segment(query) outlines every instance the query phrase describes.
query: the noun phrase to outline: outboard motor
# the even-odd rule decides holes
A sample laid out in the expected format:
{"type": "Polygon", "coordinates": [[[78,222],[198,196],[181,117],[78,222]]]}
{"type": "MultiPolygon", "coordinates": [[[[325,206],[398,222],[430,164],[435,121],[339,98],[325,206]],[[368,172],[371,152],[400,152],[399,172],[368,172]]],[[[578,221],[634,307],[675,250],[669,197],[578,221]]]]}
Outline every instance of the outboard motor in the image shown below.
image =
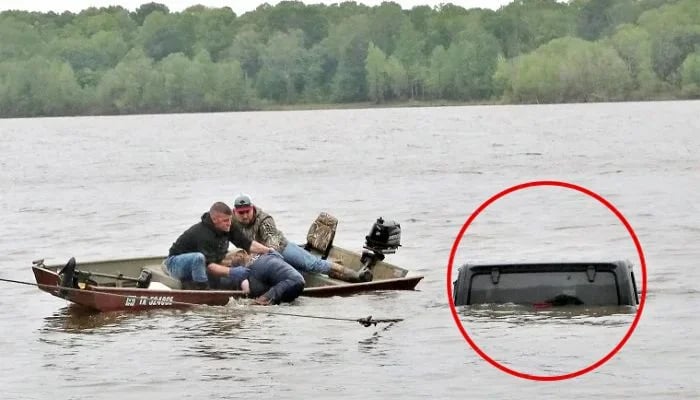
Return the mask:
{"type": "Polygon", "coordinates": [[[366,236],[366,242],[364,248],[380,254],[388,254],[395,253],[400,246],[400,241],[401,231],[400,224],[394,221],[384,221],[383,218],[379,217],[373,226],[368,236],[366,236]]]}
{"type": "Polygon", "coordinates": [[[396,253],[397,249],[401,246],[400,241],[401,231],[400,224],[394,221],[386,221],[380,216],[372,227],[363,247],[366,249],[362,254],[361,261],[363,265],[360,272],[371,270],[374,265],[385,258],[385,254],[391,254],[396,253]]]}

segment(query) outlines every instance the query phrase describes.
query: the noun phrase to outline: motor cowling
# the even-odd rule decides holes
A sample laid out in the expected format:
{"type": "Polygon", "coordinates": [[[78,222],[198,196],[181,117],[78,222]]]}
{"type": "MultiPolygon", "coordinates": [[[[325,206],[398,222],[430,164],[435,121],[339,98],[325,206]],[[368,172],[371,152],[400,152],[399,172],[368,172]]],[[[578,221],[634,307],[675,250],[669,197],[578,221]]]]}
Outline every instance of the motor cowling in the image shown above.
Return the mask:
{"type": "Polygon", "coordinates": [[[372,227],[369,234],[366,237],[365,249],[366,248],[380,254],[395,253],[397,249],[401,246],[400,242],[401,230],[400,224],[394,221],[386,221],[381,217],[379,217],[372,227]]]}

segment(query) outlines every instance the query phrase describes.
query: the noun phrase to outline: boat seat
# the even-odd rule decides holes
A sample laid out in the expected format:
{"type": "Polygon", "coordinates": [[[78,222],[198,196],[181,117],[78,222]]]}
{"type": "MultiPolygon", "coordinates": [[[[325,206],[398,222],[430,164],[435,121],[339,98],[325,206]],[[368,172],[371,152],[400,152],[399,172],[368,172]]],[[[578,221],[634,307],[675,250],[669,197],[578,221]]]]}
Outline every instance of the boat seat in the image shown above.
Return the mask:
{"type": "Polygon", "coordinates": [[[326,259],[328,256],[332,247],[332,243],[335,235],[338,222],[337,218],[325,212],[321,212],[315,221],[311,225],[308,232],[306,245],[304,246],[307,251],[313,249],[320,252],[322,259],[326,259]]]}
{"type": "Polygon", "coordinates": [[[149,271],[152,275],[151,282],[159,282],[173,289],[182,289],[182,285],[181,281],[175,278],[171,277],[168,273],[164,263],[156,265],[150,265],[143,267],[143,270],[149,271]]]}

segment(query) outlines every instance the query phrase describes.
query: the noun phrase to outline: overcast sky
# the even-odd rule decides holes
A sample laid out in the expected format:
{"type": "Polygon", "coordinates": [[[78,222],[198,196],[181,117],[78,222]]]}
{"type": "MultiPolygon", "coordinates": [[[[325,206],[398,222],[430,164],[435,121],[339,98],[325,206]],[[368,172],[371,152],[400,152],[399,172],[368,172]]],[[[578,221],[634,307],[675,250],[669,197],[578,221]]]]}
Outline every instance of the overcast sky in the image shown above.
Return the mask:
{"type": "MultiPolygon", "coordinates": [[[[50,11],[59,12],[67,11],[78,12],[91,6],[100,7],[114,5],[120,5],[129,10],[134,10],[144,3],[149,3],[151,0],[35,0],[31,1],[23,0],[0,0],[0,10],[14,9],[46,12],[50,11]]],[[[154,2],[167,5],[171,11],[180,11],[192,5],[199,4],[212,7],[221,7],[226,6],[230,7],[239,15],[245,12],[253,10],[265,1],[252,0],[153,0],[154,2]]],[[[479,7],[496,9],[503,5],[510,3],[513,0],[455,0],[451,1],[439,0],[395,0],[405,9],[409,9],[416,5],[436,5],[442,3],[450,3],[467,8],[479,7]]],[[[307,4],[325,3],[330,4],[342,2],[335,0],[302,0],[307,4]]],[[[383,0],[357,0],[357,2],[371,6],[380,4],[383,0]]],[[[273,5],[279,2],[278,0],[271,0],[266,2],[273,5]]]]}

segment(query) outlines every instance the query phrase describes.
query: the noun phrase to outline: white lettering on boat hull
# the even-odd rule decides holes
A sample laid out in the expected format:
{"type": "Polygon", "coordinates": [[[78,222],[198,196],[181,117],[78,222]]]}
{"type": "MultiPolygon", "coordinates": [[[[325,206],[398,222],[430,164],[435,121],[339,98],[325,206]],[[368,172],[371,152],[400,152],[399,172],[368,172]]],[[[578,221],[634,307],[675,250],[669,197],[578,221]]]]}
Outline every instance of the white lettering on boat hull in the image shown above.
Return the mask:
{"type": "Polygon", "coordinates": [[[173,296],[127,296],[125,302],[125,306],[130,307],[137,306],[168,306],[173,304],[173,296]]]}

